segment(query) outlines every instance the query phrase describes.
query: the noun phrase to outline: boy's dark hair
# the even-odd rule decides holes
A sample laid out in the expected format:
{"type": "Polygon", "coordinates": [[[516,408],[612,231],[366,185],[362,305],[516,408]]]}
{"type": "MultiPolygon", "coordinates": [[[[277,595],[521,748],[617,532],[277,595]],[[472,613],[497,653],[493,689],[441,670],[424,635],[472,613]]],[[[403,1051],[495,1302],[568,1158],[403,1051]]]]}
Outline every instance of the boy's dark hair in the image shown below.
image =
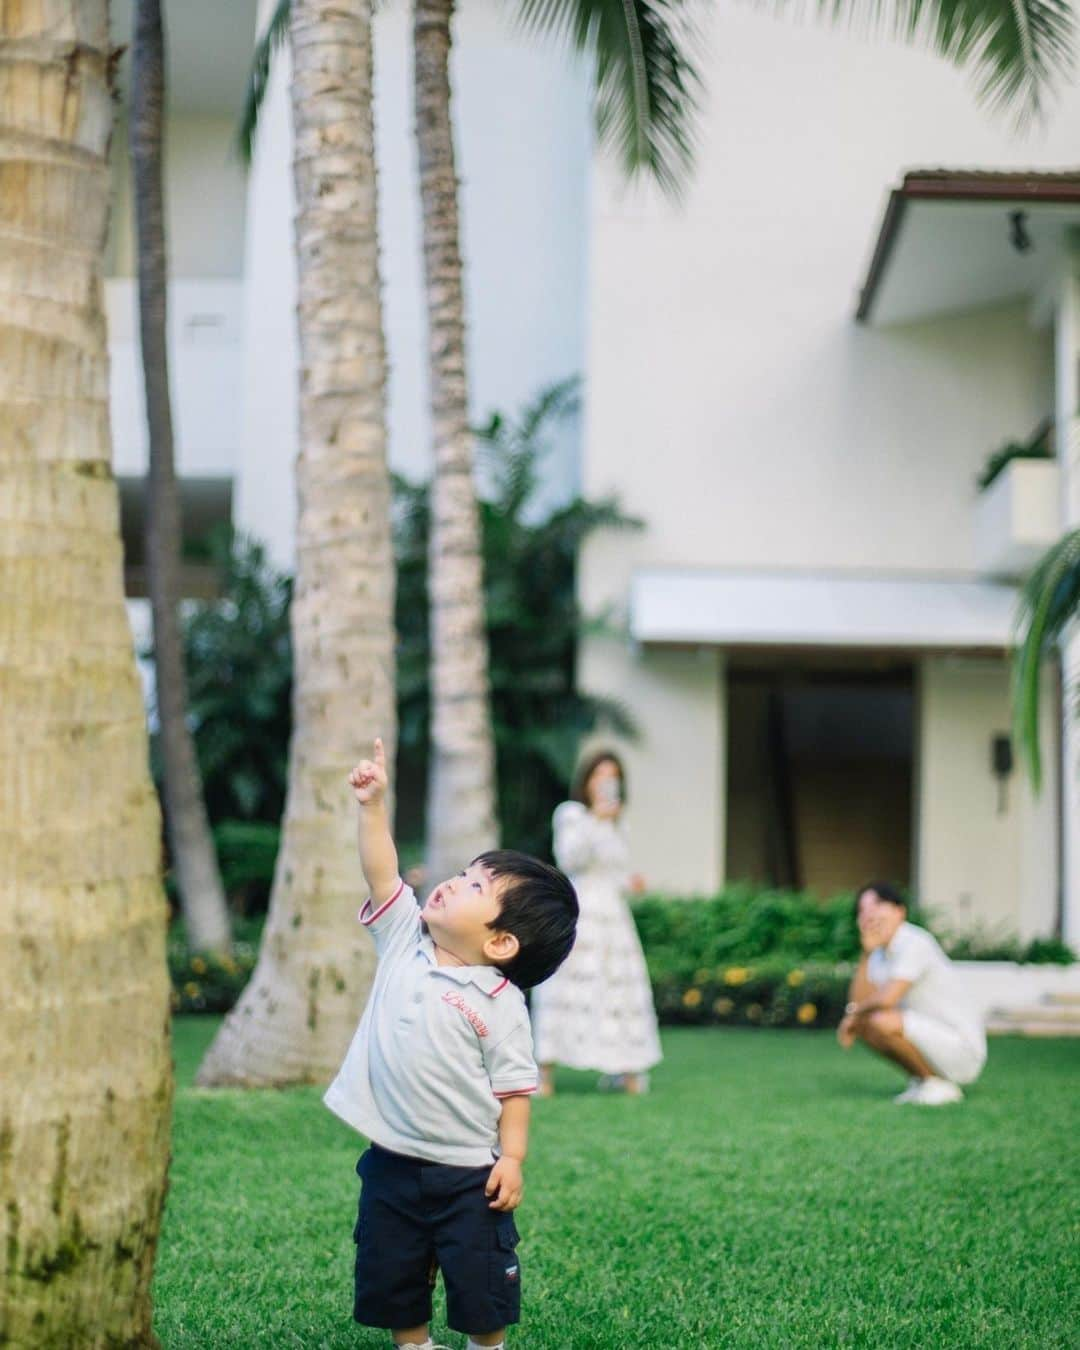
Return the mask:
{"type": "Polygon", "coordinates": [[[854,918],[858,919],[859,904],[862,896],[868,892],[873,892],[880,901],[910,910],[909,902],[899,889],[888,883],[872,881],[861,886],[856,890],[854,901],[854,918]]]}
{"type": "Polygon", "coordinates": [[[616,753],[608,749],[599,749],[582,760],[576,768],[570,790],[570,798],[591,809],[592,805],[587,796],[587,784],[593,773],[601,764],[611,762],[619,772],[621,795],[624,804],[627,798],[626,772],[621,759],[616,753]]]}
{"type": "Polygon", "coordinates": [[[519,950],[513,960],[499,966],[503,974],[520,989],[532,988],[550,977],[568,956],[575,940],[578,915],[578,901],[573,885],[560,870],[529,855],[511,850],[494,850],[479,855],[474,861],[504,883],[500,889],[501,912],[490,928],[512,933],[518,940],[519,950]]]}

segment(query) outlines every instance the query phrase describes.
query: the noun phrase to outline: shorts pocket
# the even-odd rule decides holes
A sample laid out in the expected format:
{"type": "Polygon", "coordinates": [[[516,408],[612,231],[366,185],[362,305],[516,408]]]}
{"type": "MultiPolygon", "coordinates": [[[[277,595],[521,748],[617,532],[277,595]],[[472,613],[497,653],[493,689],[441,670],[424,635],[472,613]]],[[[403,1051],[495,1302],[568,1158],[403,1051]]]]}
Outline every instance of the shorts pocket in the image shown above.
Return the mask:
{"type": "Polygon", "coordinates": [[[506,1322],[518,1321],[520,1309],[521,1279],[520,1263],[517,1251],[519,1235],[512,1217],[500,1218],[495,1227],[493,1245],[490,1257],[491,1292],[497,1303],[506,1322]]]}

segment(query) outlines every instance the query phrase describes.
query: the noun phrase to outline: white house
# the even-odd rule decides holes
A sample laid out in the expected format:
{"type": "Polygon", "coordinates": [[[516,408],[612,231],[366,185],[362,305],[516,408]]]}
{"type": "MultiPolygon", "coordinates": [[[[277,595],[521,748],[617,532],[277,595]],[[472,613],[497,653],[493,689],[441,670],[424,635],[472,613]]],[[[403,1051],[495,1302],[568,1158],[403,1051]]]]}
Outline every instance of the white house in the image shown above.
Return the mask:
{"type": "MultiPolygon", "coordinates": [[[[637,535],[597,539],[584,558],[580,588],[587,608],[614,607],[626,633],[586,644],[582,679],[624,697],[642,731],[628,754],[637,863],[655,885],[689,893],[743,877],[833,890],[879,874],[906,882],[957,926],[1080,936],[1077,744],[1056,675],[1048,675],[1043,700],[1047,764],[1069,766],[1034,797],[1010,749],[1007,649],[1021,572],[1080,510],[1080,472],[1074,468],[1080,306],[1071,233],[1080,223],[1080,94],[1072,91],[1025,137],[977,106],[966,78],[921,53],[723,3],[705,22],[707,91],[696,174],[681,204],[623,184],[591,150],[586,73],[558,48],[523,37],[495,0],[463,0],[455,68],[475,413],[517,405],[545,383],[580,370],[587,378],[586,424],[561,447],[550,491],[615,492],[646,527],[637,535]],[[1059,460],[1014,465],[981,497],[974,482],[989,453],[1053,417],[1059,460]]],[[[196,524],[231,515],[289,561],[296,426],[287,61],[277,68],[250,176],[229,153],[256,17],[255,0],[232,0],[227,27],[212,0],[188,0],[173,19],[169,156],[174,379],[186,500],[196,524]]],[[[424,352],[406,5],[388,0],[376,22],[377,106],[392,459],[415,475],[426,463],[424,352]]],[[[129,212],[117,218],[109,284],[116,461],[134,531],[145,452],[138,379],[129,212]]],[[[127,177],[118,136],[118,182],[127,177]]]]}

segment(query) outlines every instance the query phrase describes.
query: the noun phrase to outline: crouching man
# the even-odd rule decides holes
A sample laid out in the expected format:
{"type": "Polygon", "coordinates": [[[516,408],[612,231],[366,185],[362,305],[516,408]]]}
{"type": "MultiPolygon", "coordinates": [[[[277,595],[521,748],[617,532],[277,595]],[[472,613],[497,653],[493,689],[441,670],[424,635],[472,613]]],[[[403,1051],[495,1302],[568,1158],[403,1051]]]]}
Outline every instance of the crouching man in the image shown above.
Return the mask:
{"type": "Polygon", "coordinates": [[[986,1061],[986,1039],[982,1021],[966,999],[951,961],[929,931],[907,922],[907,907],[901,895],[890,886],[875,882],[862,888],[856,896],[856,914],[863,954],[853,979],[844,1017],[838,1030],[838,1040],[846,1050],[858,1040],[902,1069],[909,1077],[908,1087],[895,1098],[896,1102],[935,1106],[962,1101],[961,1085],[970,1085],[980,1074],[986,1061]]]}

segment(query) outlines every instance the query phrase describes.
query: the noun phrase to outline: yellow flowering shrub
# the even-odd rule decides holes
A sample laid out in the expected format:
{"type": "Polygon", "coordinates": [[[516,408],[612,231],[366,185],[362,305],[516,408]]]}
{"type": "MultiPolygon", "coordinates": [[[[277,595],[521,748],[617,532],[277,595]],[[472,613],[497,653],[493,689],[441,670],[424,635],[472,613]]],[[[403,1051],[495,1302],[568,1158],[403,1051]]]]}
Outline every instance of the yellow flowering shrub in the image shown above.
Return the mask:
{"type": "Polygon", "coordinates": [[[172,1010],[179,1014],[200,1013],[225,1013],[233,1007],[254,966],[256,958],[256,941],[237,940],[231,954],[193,954],[189,952],[180,934],[170,933],[167,952],[172,989],[172,1010]]]}
{"type": "Polygon", "coordinates": [[[734,967],[719,966],[709,970],[691,967],[683,972],[652,973],[652,983],[657,1012],[662,1023],[778,1027],[810,1029],[837,1025],[842,1015],[851,976],[851,966],[817,966],[804,963],[794,968],[781,963],[734,967]]]}

